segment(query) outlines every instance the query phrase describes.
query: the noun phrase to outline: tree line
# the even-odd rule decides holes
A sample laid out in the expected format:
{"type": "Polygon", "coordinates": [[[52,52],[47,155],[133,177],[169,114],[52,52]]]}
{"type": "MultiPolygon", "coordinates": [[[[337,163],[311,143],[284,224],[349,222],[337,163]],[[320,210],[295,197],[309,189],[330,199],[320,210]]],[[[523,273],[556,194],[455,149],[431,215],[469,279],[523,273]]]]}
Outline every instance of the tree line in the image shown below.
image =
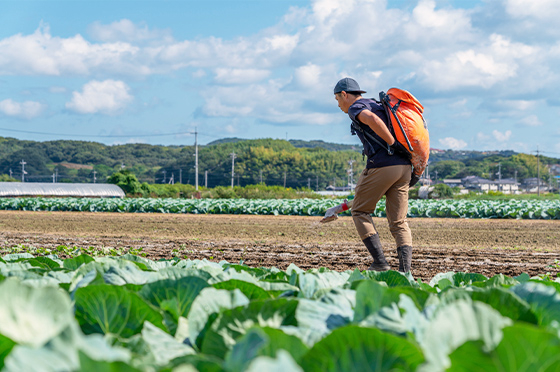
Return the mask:
{"type": "MultiPolygon", "coordinates": [[[[140,182],[155,183],[169,183],[172,177],[175,183],[195,184],[195,146],[163,146],[142,144],[108,145],[94,142],[61,140],[41,142],[27,141],[0,137],[0,174],[9,175],[11,170],[12,178],[19,180],[21,176],[21,160],[25,160],[26,180],[31,181],[52,182],[53,173],[58,175],[57,182],[92,182],[94,170],[98,182],[106,182],[108,176],[126,169],[137,177],[140,182]]],[[[360,152],[346,145],[350,150],[332,151],[313,143],[313,147],[296,147],[286,140],[258,139],[256,140],[243,140],[199,146],[199,184],[204,185],[206,172],[209,187],[231,185],[232,161],[231,154],[235,154],[234,184],[241,186],[260,183],[279,185],[294,188],[310,186],[321,189],[330,184],[347,185],[348,179],[349,160],[353,162],[352,166],[356,175],[364,167],[365,163],[360,152]]]]}
{"type": "MultiPolygon", "coordinates": [[[[100,182],[107,182],[107,178],[118,171],[126,170],[135,175],[140,182],[151,184],[173,183],[195,184],[195,146],[165,146],[141,144],[107,145],[95,142],[63,140],[39,142],[0,137],[0,173],[5,181],[11,175],[14,180],[21,180],[21,161],[25,160],[26,181],[39,182],[52,182],[54,173],[57,182],[93,182],[93,176],[100,182]]],[[[360,146],[331,144],[320,141],[311,141],[267,139],[248,140],[236,139],[225,139],[199,147],[199,185],[211,187],[232,185],[232,154],[235,154],[234,185],[243,186],[262,183],[297,188],[309,187],[323,189],[329,185],[343,186],[348,183],[351,161],[355,182],[365,165],[360,146]]],[[[429,172],[432,179],[457,178],[473,175],[496,180],[500,169],[502,178],[528,178],[537,176],[537,156],[507,151],[488,153],[472,151],[449,151],[431,154],[429,172]]],[[[543,180],[548,178],[547,165],[559,163],[558,159],[541,156],[539,160],[543,180]]]]}

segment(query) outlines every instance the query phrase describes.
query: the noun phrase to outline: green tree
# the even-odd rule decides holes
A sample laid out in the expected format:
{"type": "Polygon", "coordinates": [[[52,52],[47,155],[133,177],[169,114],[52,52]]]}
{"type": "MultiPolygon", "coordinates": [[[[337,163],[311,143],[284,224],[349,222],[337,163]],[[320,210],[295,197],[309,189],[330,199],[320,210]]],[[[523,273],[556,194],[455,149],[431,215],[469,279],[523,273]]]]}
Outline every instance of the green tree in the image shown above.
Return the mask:
{"type": "Polygon", "coordinates": [[[441,199],[452,198],[453,196],[453,189],[449,186],[445,184],[441,183],[440,184],[436,184],[433,191],[429,193],[429,198],[432,199],[441,199]]]}
{"type": "Polygon", "coordinates": [[[435,164],[431,167],[430,172],[432,173],[436,171],[438,172],[438,179],[454,178],[461,170],[465,168],[465,164],[461,161],[449,160],[444,160],[435,164]]]}
{"type": "Polygon", "coordinates": [[[131,172],[127,170],[122,171],[114,173],[107,178],[107,181],[110,183],[115,184],[125,191],[125,193],[133,195],[138,194],[142,194],[142,186],[135,175],[131,172]]]}
{"type": "Polygon", "coordinates": [[[17,182],[19,181],[12,177],[11,177],[7,174],[0,174],[0,182],[17,182]]]}

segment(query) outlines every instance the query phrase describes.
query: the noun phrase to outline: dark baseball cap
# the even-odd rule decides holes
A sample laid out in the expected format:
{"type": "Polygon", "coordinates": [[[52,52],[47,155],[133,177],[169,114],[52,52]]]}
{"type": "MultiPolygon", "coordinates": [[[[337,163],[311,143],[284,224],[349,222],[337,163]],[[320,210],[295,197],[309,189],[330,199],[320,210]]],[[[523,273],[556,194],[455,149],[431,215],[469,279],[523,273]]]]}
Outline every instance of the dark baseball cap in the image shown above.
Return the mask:
{"type": "Polygon", "coordinates": [[[358,84],[354,79],[347,77],[340,80],[339,80],[334,89],[334,93],[336,94],[341,92],[344,91],[348,93],[366,93],[366,91],[361,90],[358,84]]]}

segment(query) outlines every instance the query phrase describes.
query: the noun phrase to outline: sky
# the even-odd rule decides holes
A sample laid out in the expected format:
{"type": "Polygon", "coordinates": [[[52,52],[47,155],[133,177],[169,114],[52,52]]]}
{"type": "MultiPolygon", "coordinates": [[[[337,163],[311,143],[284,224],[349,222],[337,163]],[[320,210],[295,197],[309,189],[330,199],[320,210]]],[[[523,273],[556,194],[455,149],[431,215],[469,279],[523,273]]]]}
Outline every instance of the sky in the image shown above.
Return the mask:
{"type": "Polygon", "coordinates": [[[109,144],[141,143],[171,145],[193,145],[196,131],[201,145],[224,137],[296,139],[358,144],[358,139],[350,134],[350,120],[338,107],[332,91],[338,79],[349,76],[357,80],[368,97],[376,97],[393,86],[410,91],[424,106],[432,148],[460,150],[511,150],[533,154],[537,150],[555,158],[560,156],[560,32],[560,2],[556,0],[232,0],[165,0],[57,1],[1,0],[0,27],[0,136],[39,141],[62,139],[93,141],[109,144]]]}

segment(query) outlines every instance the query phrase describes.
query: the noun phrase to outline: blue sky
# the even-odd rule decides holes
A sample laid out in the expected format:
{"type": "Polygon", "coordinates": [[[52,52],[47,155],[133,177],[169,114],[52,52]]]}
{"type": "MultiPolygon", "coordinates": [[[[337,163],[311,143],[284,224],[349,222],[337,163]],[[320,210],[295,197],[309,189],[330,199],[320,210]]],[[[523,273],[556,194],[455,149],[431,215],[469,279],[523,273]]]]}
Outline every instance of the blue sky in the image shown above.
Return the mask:
{"type": "Polygon", "coordinates": [[[560,1],[503,0],[469,1],[448,0],[390,1],[375,0],[159,1],[118,0],[106,1],[51,1],[3,0],[0,16],[0,136],[31,140],[77,139],[113,144],[142,142],[151,144],[190,145],[195,141],[191,133],[197,128],[201,144],[225,137],[301,139],[353,144],[358,142],[349,132],[349,118],[338,109],[331,90],[339,78],[353,76],[370,97],[393,86],[411,91],[425,105],[432,147],[441,149],[488,150],[512,150],[530,153],[538,149],[556,158],[560,153],[560,27],[560,1]]]}

